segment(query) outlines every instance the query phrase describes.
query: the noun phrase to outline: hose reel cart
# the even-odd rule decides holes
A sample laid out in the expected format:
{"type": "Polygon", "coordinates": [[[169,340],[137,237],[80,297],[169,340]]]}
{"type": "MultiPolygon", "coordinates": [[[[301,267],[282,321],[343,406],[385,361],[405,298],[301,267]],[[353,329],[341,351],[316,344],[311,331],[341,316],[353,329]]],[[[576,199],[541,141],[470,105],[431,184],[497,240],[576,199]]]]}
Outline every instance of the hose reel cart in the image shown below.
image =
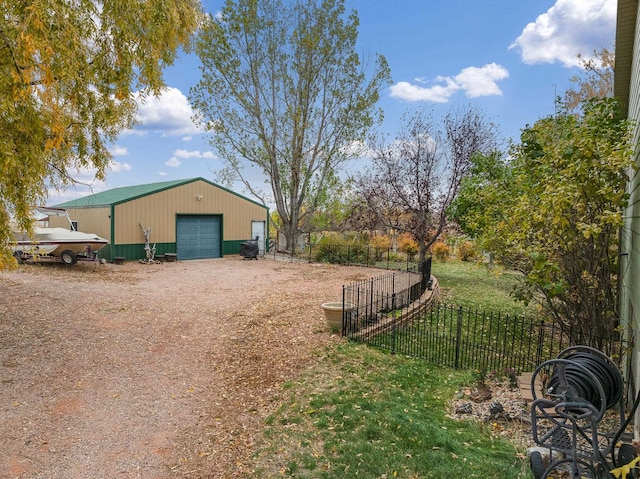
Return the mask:
{"type": "MultiPolygon", "coordinates": [[[[621,373],[613,361],[601,351],[585,346],[573,346],[562,351],[556,358],[543,362],[534,371],[531,382],[533,400],[531,406],[532,431],[534,442],[549,452],[548,461],[544,461],[542,454],[539,450],[532,451],[529,456],[531,468],[535,479],[547,478],[555,471],[563,471],[563,475],[550,477],[591,478],[612,478],[611,469],[630,463],[636,456],[636,450],[628,443],[619,444],[621,438],[627,436],[624,432],[631,420],[637,406],[637,401],[629,417],[625,419],[623,392],[624,386],[621,373]]],[[[637,478],[636,471],[627,478],[637,478]]]]}

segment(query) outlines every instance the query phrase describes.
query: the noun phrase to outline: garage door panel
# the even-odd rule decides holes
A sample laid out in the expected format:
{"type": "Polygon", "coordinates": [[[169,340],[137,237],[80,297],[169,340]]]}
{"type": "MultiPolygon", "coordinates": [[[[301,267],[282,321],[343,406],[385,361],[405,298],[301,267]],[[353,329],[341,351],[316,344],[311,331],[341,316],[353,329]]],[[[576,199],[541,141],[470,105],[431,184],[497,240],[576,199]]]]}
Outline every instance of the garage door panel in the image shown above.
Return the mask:
{"type": "Polygon", "coordinates": [[[197,259],[221,257],[221,219],[219,216],[201,215],[203,216],[177,216],[177,250],[179,259],[197,259]]]}

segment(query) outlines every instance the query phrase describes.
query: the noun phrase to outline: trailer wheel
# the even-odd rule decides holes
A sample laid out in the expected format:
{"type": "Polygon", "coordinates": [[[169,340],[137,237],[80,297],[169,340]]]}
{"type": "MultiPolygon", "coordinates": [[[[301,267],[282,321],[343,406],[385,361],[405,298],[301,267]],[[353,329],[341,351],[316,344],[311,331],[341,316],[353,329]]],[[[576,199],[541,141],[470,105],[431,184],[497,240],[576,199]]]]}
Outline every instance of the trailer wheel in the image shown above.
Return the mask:
{"type": "Polygon", "coordinates": [[[23,264],[24,260],[23,259],[23,252],[19,250],[13,253],[13,255],[16,259],[18,263],[19,264],[23,264]]]}
{"type": "Polygon", "coordinates": [[[67,265],[72,265],[76,263],[77,262],[77,258],[74,252],[73,252],[69,250],[65,250],[61,253],[60,257],[63,263],[67,265]]]}

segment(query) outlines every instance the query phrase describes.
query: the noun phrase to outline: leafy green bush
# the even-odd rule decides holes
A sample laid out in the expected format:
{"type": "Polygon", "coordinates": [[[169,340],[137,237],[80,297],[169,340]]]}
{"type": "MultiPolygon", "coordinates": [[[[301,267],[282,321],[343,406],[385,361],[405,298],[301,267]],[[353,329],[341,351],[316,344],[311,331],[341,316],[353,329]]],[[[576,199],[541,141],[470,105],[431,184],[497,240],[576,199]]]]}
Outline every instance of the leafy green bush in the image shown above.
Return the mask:
{"type": "Polygon", "coordinates": [[[322,239],[315,248],[313,252],[313,257],[314,261],[337,264],[373,264],[375,258],[373,252],[365,245],[337,238],[322,239]]]}
{"type": "Polygon", "coordinates": [[[389,262],[401,263],[406,261],[406,259],[404,256],[397,254],[399,253],[390,252],[387,258],[389,262]]]}

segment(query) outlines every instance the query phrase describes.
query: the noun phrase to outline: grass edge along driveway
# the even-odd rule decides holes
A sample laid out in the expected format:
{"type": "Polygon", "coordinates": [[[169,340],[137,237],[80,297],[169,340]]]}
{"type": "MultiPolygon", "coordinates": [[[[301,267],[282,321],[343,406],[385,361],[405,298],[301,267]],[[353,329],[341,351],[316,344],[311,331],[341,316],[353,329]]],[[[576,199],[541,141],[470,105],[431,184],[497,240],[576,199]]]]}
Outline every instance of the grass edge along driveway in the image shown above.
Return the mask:
{"type": "Polygon", "coordinates": [[[524,454],[507,441],[492,437],[487,426],[471,421],[457,421],[447,417],[447,404],[461,384],[470,382],[469,373],[437,367],[425,361],[390,354],[353,343],[347,343],[324,350],[322,360],[298,380],[284,385],[279,409],[268,418],[263,439],[258,445],[252,477],[330,478],[438,478],[449,477],[510,479],[531,477],[524,454]]]}

